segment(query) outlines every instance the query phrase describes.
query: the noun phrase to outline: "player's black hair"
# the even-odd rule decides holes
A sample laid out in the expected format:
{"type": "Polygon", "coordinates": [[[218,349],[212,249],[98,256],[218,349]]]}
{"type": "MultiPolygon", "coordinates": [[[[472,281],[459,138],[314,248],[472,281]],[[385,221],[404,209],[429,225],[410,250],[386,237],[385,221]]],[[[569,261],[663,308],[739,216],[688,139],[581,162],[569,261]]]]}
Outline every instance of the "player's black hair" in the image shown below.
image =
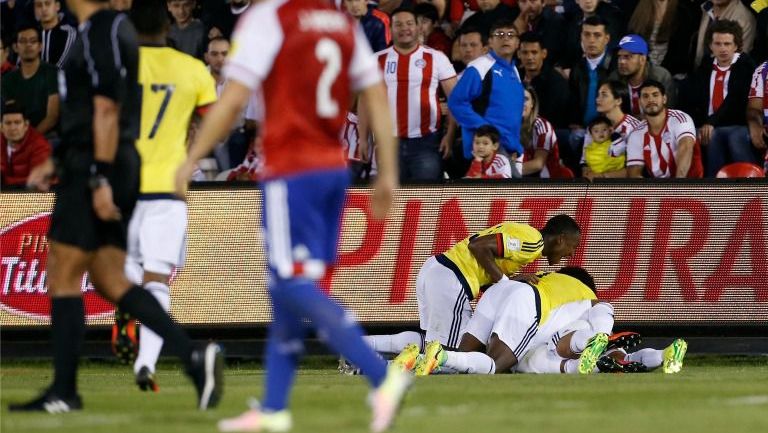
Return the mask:
{"type": "Polygon", "coordinates": [[[646,88],[653,87],[657,88],[661,93],[662,95],[666,95],[666,88],[661,82],[654,80],[649,79],[643,82],[638,90],[640,93],[646,88]]]}
{"type": "Polygon", "coordinates": [[[594,279],[584,268],[575,266],[571,266],[567,267],[564,267],[555,272],[567,275],[572,277],[578,280],[591,289],[596,294],[597,288],[594,279]]]}
{"type": "Polygon", "coordinates": [[[577,235],[581,233],[579,225],[574,219],[567,215],[563,214],[559,214],[549,219],[543,229],[540,231],[543,236],[556,236],[562,234],[570,234],[577,235]]]}
{"type": "Polygon", "coordinates": [[[137,32],[142,35],[153,36],[159,35],[167,31],[170,24],[168,17],[166,2],[163,0],[134,0],[130,12],[130,18],[137,32]]]}

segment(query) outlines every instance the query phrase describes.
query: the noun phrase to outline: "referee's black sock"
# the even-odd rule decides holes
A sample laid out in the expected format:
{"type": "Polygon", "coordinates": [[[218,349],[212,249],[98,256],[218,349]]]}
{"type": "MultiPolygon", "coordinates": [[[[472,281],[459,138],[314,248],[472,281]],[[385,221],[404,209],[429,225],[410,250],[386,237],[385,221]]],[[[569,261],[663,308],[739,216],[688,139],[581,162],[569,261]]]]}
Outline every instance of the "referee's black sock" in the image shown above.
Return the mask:
{"type": "Polygon", "coordinates": [[[78,295],[77,297],[51,297],[51,332],[54,361],[54,378],[51,392],[62,398],[70,398],[75,396],[78,363],[85,332],[85,317],[83,299],[78,295]]]}
{"type": "Polygon", "coordinates": [[[182,360],[188,370],[191,362],[191,355],[194,348],[191,340],[185,332],[175,323],[152,295],[146,290],[134,284],[117,304],[120,310],[128,313],[163,338],[164,344],[171,352],[182,360]]]}

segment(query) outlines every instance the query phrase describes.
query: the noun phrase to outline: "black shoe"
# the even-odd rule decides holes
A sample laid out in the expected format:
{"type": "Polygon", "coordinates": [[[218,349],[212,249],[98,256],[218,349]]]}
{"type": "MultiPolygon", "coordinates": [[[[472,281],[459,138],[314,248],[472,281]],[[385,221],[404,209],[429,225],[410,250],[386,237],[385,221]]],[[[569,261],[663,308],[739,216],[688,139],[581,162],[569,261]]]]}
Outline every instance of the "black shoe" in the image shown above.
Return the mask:
{"type": "Polygon", "coordinates": [[[9,404],[9,411],[43,412],[54,413],[64,413],[76,410],[82,410],[82,401],[79,395],[69,398],[64,399],[57,396],[50,391],[46,391],[39,397],[29,402],[21,404],[9,404]]]}
{"type": "Polygon", "coordinates": [[[223,352],[221,346],[215,343],[208,343],[204,349],[196,349],[192,354],[192,366],[188,373],[192,379],[197,391],[198,399],[198,409],[203,410],[217,406],[223,393],[223,352]]]}
{"type": "Polygon", "coordinates": [[[134,362],[138,353],[139,345],[139,340],[136,319],[129,314],[120,311],[116,308],[115,313],[115,322],[112,327],[111,346],[113,352],[120,362],[124,364],[130,364],[134,362]]]}
{"type": "Polygon", "coordinates": [[[615,359],[609,356],[605,355],[598,360],[596,365],[600,372],[607,373],[643,373],[648,371],[647,367],[642,363],[615,359]]]}
{"type": "Polygon", "coordinates": [[[606,347],[606,351],[620,348],[625,349],[631,348],[636,346],[642,341],[642,337],[639,333],[627,331],[628,332],[623,332],[615,333],[609,336],[608,346],[606,347]]]}
{"type": "Polygon", "coordinates": [[[153,373],[149,370],[147,366],[142,366],[136,375],[135,381],[138,386],[142,391],[146,391],[150,390],[154,392],[159,392],[159,387],[156,381],[153,373]]]}

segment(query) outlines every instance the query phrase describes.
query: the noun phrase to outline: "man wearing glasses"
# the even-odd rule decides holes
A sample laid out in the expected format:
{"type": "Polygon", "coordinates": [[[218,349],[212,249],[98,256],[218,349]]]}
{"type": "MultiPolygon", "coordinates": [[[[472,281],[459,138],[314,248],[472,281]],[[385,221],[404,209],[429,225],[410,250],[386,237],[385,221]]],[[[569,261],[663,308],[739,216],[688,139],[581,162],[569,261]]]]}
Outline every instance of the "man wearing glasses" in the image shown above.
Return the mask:
{"type": "MultiPolygon", "coordinates": [[[[513,60],[519,44],[519,36],[512,20],[500,20],[491,26],[489,41],[490,52],[470,63],[448,99],[449,109],[462,128],[464,158],[472,159],[472,144],[475,130],[484,125],[492,125],[500,131],[501,137],[500,141],[503,148],[512,160],[523,153],[519,138],[524,98],[523,86],[513,60]]],[[[520,173],[513,169],[513,177],[520,177],[520,173]]]]}
{"type": "Polygon", "coordinates": [[[33,128],[43,135],[50,136],[58,122],[59,116],[59,100],[56,67],[42,61],[40,57],[42,49],[40,32],[37,28],[30,25],[19,29],[13,46],[20,59],[20,67],[16,70],[8,73],[3,77],[1,90],[3,101],[15,101],[22,106],[33,128]]]}

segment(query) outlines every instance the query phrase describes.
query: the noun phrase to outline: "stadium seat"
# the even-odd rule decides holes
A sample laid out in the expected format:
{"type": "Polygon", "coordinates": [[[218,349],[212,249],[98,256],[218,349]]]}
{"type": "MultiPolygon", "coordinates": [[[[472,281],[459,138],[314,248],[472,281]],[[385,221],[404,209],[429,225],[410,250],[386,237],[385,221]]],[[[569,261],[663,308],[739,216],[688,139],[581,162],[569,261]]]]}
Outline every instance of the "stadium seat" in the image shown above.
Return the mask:
{"type": "Polygon", "coordinates": [[[737,163],[732,163],[725,166],[720,169],[716,176],[718,178],[754,178],[765,177],[765,173],[762,168],[754,164],[746,162],[735,162],[737,163]]]}

